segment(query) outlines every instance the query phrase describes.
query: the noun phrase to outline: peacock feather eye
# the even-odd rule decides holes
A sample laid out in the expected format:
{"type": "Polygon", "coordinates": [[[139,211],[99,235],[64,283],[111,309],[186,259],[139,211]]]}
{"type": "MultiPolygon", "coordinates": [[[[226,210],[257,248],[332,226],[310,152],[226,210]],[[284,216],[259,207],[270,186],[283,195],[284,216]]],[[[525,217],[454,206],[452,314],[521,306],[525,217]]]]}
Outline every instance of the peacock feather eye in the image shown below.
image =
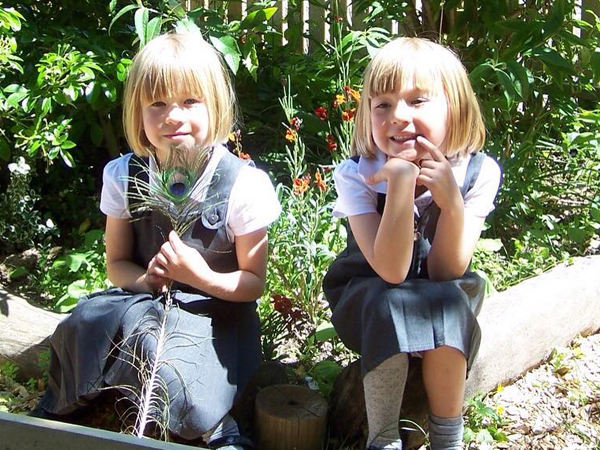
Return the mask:
{"type": "Polygon", "coordinates": [[[187,191],[187,184],[181,181],[176,181],[171,184],[169,189],[172,194],[178,197],[183,196],[187,191]]]}

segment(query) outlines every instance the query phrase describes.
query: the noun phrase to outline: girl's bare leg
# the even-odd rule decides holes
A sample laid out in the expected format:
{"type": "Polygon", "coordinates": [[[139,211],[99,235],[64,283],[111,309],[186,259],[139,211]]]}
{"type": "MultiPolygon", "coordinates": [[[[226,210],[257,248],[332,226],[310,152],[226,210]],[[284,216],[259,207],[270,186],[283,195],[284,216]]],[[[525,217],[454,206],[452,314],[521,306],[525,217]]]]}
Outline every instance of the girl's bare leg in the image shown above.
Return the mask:
{"type": "Polygon", "coordinates": [[[430,443],[433,450],[446,450],[463,448],[462,444],[463,428],[462,410],[466,377],[466,359],[462,352],[452,347],[444,346],[424,353],[422,366],[424,385],[426,390],[430,408],[429,429],[430,443]]]}

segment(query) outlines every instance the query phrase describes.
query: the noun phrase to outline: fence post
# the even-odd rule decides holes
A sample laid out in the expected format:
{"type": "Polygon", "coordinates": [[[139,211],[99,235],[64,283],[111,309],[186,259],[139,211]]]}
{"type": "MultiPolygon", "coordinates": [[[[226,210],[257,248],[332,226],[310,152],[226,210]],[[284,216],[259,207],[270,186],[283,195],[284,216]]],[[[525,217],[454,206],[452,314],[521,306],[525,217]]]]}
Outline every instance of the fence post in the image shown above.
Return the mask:
{"type": "Polygon", "coordinates": [[[312,39],[309,39],[309,52],[313,52],[320,47],[319,43],[323,44],[327,42],[329,28],[326,22],[326,10],[328,10],[331,2],[328,0],[322,0],[323,6],[312,1],[307,2],[309,9],[309,34],[312,39]]]}

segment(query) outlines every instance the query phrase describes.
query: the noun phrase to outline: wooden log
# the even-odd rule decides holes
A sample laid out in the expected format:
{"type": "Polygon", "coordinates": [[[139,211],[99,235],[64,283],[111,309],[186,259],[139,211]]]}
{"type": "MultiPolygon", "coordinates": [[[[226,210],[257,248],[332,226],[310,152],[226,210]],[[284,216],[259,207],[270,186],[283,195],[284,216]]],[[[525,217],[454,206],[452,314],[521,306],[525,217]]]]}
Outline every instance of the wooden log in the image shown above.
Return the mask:
{"type": "Polygon", "coordinates": [[[327,402],[320,394],[305,387],[292,385],[275,385],[265,389],[258,394],[256,402],[256,423],[259,447],[262,450],[314,450],[323,448],[326,427],[327,411],[327,402]]]}
{"type": "Polygon", "coordinates": [[[67,315],[54,313],[35,306],[29,303],[24,299],[9,293],[0,286],[0,362],[9,361],[20,367],[16,377],[21,380],[41,377],[46,369],[47,353],[49,346],[48,339],[58,324],[67,315]]]}

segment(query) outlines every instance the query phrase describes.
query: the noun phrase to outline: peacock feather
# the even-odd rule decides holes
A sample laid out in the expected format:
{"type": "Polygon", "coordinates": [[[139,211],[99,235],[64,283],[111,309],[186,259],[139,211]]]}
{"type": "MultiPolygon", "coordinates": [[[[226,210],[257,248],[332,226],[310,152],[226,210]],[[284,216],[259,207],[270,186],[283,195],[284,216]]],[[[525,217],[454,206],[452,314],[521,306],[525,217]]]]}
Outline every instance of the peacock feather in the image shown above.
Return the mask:
{"type": "MultiPolygon", "coordinates": [[[[147,181],[138,176],[125,178],[128,182],[134,184],[134,189],[127,189],[131,215],[135,217],[137,213],[156,212],[168,218],[174,231],[180,236],[188,230],[202,215],[203,207],[210,199],[205,198],[213,175],[206,170],[212,155],[212,148],[195,147],[191,149],[173,146],[170,150],[167,160],[160,163],[152,153],[149,161],[139,160],[140,169],[147,174],[147,181]]],[[[139,373],[140,388],[136,388],[129,386],[125,387],[136,400],[136,419],[135,429],[130,431],[142,438],[149,423],[153,423],[164,429],[168,420],[168,391],[159,373],[160,368],[170,363],[163,356],[165,344],[169,337],[166,325],[169,312],[173,307],[172,280],[164,293],[164,312],[160,314],[151,314],[139,325],[137,334],[124,339],[121,348],[127,363],[133,365],[139,373]],[[139,342],[149,335],[156,345],[152,352],[137,348],[139,342]]],[[[203,337],[189,335],[190,345],[194,345],[203,337]]]]}

